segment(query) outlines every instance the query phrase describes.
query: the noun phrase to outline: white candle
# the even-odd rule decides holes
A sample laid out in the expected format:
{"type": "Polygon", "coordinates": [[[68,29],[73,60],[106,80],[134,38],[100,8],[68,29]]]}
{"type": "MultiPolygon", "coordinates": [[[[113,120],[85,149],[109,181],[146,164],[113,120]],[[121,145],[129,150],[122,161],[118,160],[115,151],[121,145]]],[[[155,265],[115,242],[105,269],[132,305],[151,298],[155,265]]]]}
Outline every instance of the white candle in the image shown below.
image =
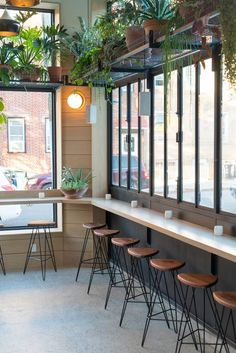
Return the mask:
{"type": "Polygon", "coordinates": [[[138,201],[136,200],[132,200],[131,203],[131,207],[133,208],[137,208],[138,206],[138,201]]]}
{"type": "Polygon", "coordinates": [[[45,198],[45,193],[43,192],[39,192],[38,194],[38,198],[42,199],[45,198]]]}
{"type": "Polygon", "coordinates": [[[172,219],[173,215],[173,211],[171,210],[165,210],[165,211],[164,215],[166,219],[172,219]]]}
{"type": "Polygon", "coordinates": [[[221,236],[219,235],[223,235],[224,229],[225,228],[221,225],[217,225],[215,226],[214,227],[214,235],[221,236]]]}
{"type": "Polygon", "coordinates": [[[107,200],[111,200],[111,194],[105,194],[105,199],[107,200]]]}

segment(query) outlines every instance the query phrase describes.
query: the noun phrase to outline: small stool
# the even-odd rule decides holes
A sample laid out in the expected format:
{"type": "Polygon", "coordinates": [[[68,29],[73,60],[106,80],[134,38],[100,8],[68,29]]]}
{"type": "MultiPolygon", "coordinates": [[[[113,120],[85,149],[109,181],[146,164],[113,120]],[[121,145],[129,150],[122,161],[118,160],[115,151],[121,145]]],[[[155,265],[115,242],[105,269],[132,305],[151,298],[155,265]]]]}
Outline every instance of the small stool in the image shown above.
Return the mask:
{"type": "Polygon", "coordinates": [[[231,320],[234,335],[235,343],[236,341],[236,328],[234,319],[233,314],[233,310],[236,310],[236,292],[220,291],[217,291],[213,292],[213,297],[216,303],[220,304],[222,307],[222,312],[218,322],[217,321],[218,331],[217,339],[216,343],[214,353],[217,353],[216,352],[218,345],[221,345],[220,353],[222,351],[222,347],[225,346],[226,352],[229,353],[229,348],[226,339],[228,328],[230,322],[231,320]],[[226,319],[226,323],[224,328],[223,329],[222,325],[225,315],[225,308],[228,312],[228,315],[226,319]],[[222,342],[223,343],[218,343],[220,338],[221,336],[222,342]]]}
{"type": "Polygon", "coordinates": [[[50,228],[56,225],[56,223],[52,221],[36,220],[38,221],[32,221],[28,223],[28,227],[32,227],[32,231],[30,240],[27,253],[24,269],[23,273],[25,274],[28,264],[31,259],[40,261],[41,265],[42,277],[44,281],[46,277],[46,262],[51,259],[55,272],[57,271],[56,263],[53,245],[52,241],[50,228]],[[39,250],[38,254],[32,254],[33,246],[35,243],[38,238],[39,250]]]}
{"type": "Polygon", "coordinates": [[[108,302],[110,297],[111,291],[113,287],[122,287],[126,289],[127,287],[127,278],[125,278],[125,273],[128,274],[128,268],[125,254],[124,249],[128,248],[126,247],[131,247],[138,244],[140,240],[136,238],[113,238],[111,239],[112,247],[112,255],[113,265],[111,269],[111,276],[108,287],[105,303],[105,309],[107,308],[108,302]],[[116,281],[116,277],[117,273],[121,279],[122,280],[116,281]],[[124,270],[122,267],[122,261],[123,259],[123,264],[124,270]]]}
{"type": "MultiPolygon", "coordinates": [[[[123,321],[127,306],[128,303],[146,303],[149,311],[150,301],[148,295],[151,294],[147,292],[146,287],[143,270],[142,259],[146,261],[147,265],[149,265],[148,261],[152,256],[156,255],[160,250],[153,248],[132,247],[134,248],[128,248],[128,253],[131,257],[131,269],[128,278],[128,283],[124,301],[121,316],[119,325],[121,326],[123,321]],[[143,295],[144,301],[135,301],[136,298],[143,295]],[[134,284],[136,279],[138,280],[138,286],[134,284]],[[142,290],[137,293],[135,290],[136,289],[142,290]]],[[[151,277],[150,271],[150,267],[148,266],[148,273],[149,287],[151,282],[150,275],[151,277]]]]}
{"type": "Polygon", "coordinates": [[[84,256],[86,249],[88,241],[90,235],[93,235],[93,230],[103,228],[107,225],[103,223],[86,223],[82,225],[86,229],[85,231],[85,235],[83,244],[80,258],[78,268],[76,277],[76,281],[77,281],[79,276],[80,270],[82,263],[86,263],[91,264],[93,263],[94,258],[84,259],[84,256]]]}
{"type": "Polygon", "coordinates": [[[206,342],[206,326],[205,317],[206,297],[207,297],[215,319],[217,320],[217,316],[213,304],[212,291],[211,287],[216,284],[217,280],[218,280],[217,276],[205,274],[181,273],[177,275],[177,277],[181,284],[186,286],[186,290],[184,295],[183,287],[181,286],[183,298],[182,297],[183,311],[181,316],[180,325],[176,346],[175,352],[179,353],[183,344],[194,344],[196,349],[198,350],[198,346],[199,344],[201,353],[205,353],[205,349],[206,345],[214,345],[214,343],[210,343],[206,342]],[[201,289],[203,292],[203,311],[201,320],[204,327],[200,328],[199,310],[197,310],[196,298],[195,295],[196,289],[201,289]],[[194,313],[196,325],[195,329],[193,328],[194,322],[191,318],[190,312],[192,308],[194,313]],[[191,334],[193,342],[184,342],[185,338],[189,337],[191,334]],[[186,332],[187,325],[189,329],[189,333],[186,332]],[[191,291],[190,296],[188,296],[189,288],[191,291]]]}
{"type": "MultiPolygon", "coordinates": [[[[1,247],[0,245],[0,264],[4,275],[6,275],[5,264],[4,265],[4,260],[1,247]]],[[[0,228],[3,228],[4,226],[1,222],[0,224],[0,228]]]]}
{"type": "Polygon", "coordinates": [[[121,231],[117,230],[108,229],[100,228],[102,229],[97,229],[93,231],[95,248],[93,262],[90,277],[89,283],[87,291],[87,294],[89,294],[94,274],[99,274],[103,273],[104,269],[107,269],[110,279],[111,277],[111,270],[108,257],[108,245],[109,247],[108,241],[114,236],[116,235],[121,231]]]}
{"type": "Polygon", "coordinates": [[[176,279],[177,271],[185,265],[185,262],[183,261],[172,259],[150,259],[150,266],[154,271],[154,275],[152,281],[152,287],[151,304],[147,316],[143,334],[142,342],[142,346],[144,345],[146,337],[149,327],[151,320],[163,320],[156,317],[162,313],[169,329],[170,328],[169,321],[167,314],[170,311],[171,319],[176,334],[178,329],[177,310],[177,293],[180,299],[179,291],[177,286],[176,279]],[[166,275],[168,272],[171,276],[173,281],[174,287],[174,305],[172,305],[169,293],[169,289],[167,283],[166,275]],[[166,308],[163,298],[160,286],[162,281],[165,286],[166,293],[168,304],[168,308],[166,308]],[[154,312],[154,308],[157,303],[160,304],[161,310],[160,312],[154,312]],[[175,314],[175,318],[173,315],[173,310],[175,314]],[[158,296],[158,301],[156,300],[158,296]]]}

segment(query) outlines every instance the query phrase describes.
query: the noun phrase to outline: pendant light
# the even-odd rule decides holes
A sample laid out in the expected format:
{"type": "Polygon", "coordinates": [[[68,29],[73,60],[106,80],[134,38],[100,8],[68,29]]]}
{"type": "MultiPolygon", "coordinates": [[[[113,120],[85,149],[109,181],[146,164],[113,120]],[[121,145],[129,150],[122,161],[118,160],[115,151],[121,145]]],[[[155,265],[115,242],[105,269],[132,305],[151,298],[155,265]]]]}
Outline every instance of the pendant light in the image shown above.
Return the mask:
{"type": "Polygon", "coordinates": [[[15,36],[19,34],[20,30],[20,23],[17,21],[11,18],[7,10],[5,9],[2,16],[0,18],[0,36],[4,36],[8,37],[11,36],[15,36]]]}
{"type": "Polygon", "coordinates": [[[40,0],[8,0],[6,1],[7,5],[18,7],[33,7],[39,4],[40,2],[40,0]]]}

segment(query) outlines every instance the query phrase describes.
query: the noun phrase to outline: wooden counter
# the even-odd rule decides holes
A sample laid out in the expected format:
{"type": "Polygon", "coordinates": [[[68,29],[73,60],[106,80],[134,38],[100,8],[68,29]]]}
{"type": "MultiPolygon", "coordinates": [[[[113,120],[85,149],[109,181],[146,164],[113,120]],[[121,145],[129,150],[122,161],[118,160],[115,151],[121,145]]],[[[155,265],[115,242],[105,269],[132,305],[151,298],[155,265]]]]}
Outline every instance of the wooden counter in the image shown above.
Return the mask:
{"type": "Polygon", "coordinates": [[[100,198],[64,199],[64,197],[47,197],[42,199],[36,198],[0,199],[0,205],[20,204],[55,203],[84,204],[90,204],[103,210],[120,216],[173,238],[206,251],[224,258],[231,261],[236,262],[236,238],[228,236],[215,236],[213,231],[198,225],[197,225],[174,218],[169,220],[165,219],[163,214],[152,210],[140,207],[131,209],[130,204],[115,199],[107,200],[100,198]]]}

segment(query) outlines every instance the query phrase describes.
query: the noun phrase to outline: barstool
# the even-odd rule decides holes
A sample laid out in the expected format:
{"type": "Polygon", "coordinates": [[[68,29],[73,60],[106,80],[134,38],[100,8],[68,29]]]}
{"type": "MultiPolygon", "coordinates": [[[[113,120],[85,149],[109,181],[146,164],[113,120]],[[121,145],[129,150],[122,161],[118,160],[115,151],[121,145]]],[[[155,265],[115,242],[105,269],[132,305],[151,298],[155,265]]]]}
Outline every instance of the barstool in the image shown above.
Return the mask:
{"type": "Polygon", "coordinates": [[[121,327],[128,303],[146,303],[148,310],[150,305],[149,292],[147,292],[146,287],[145,279],[143,271],[142,260],[146,260],[148,271],[148,285],[150,289],[150,283],[151,281],[150,276],[151,276],[150,272],[150,268],[148,265],[149,259],[151,258],[159,252],[159,250],[154,248],[144,248],[132,247],[128,249],[128,253],[131,257],[131,269],[128,278],[128,283],[123,305],[119,326],[120,325],[121,327]],[[143,295],[144,301],[135,301],[136,298],[143,295]],[[134,284],[136,279],[138,280],[138,286],[134,284]],[[139,288],[139,292],[135,291],[139,288]]]}
{"type": "MultiPolygon", "coordinates": [[[[4,260],[1,247],[0,245],[0,264],[4,275],[6,275],[5,264],[4,265],[4,260]]],[[[0,224],[0,228],[3,228],[4,226],[1,222],[0,224]]]]}
{"type": "Polygon", "coordinates": [[[28,223],[28,227],[32,227],[32,231],[30,240],[26,257],[26,259],[23,273],[25,274],[26,270],[27,270],[28,264],[31,259],[40,261],[41,265],[42,277],[44,281],[46,277],[46,265],[47,261],[51,259],[55,272],[57,271],[56,263],[53,245],[50,228],[56,225],[56,223],[52,221],[36,220],[37,221],[32,221],[28,223]],[[38,242],[39,250],[37,254],[33,254],[33,245],[36,244],[36,239],[38,242]]]}
{"type": "Polygon", "coordinates": [[[88,240],[90,235],[93,235],[93,230],[103,228],[107,225],[103,223],[86,223],[82,225],[85,229],[85,235],[83,244],[80,258],[77,272],[76,277],[76,281],[77,281],[79,276],[80,270],[82,263],[92,264],[94,259],[95,258],[84,259],[84,255],[87,247],[88,240]]]}
{"type": "Polygon", "coordinates": [[[222,347],[225,346],[226,352],[229,353],[229,348],[226,339],[228,328],[228,327],[231,320],[232,325],[235,342],[236,342],[236,328],[233,315],[233,310],[236,310],[236,292],[222,291],[217,291],[213,292],[213,297],[216,303],[220,304],[222,307],[222,312],[220,317],[217,323],[218,328],[218,332],[214,353],[215,353],[219,344],[221,347],[220,352],[222,351],[222,347]],[[222,326],[225,316],[225,310],[228,311],[228,316],[227,314],[225,323],[226,321],[225,327],[222,326]],[[219,343],[219,340],[221,336],[222,342],[223,343],[219,343]]]}
{"type": "Polygon", "coordinates": [[[198,350],[198,346],[200,346],[201,353],[205,353],[205,349],[206,345],[214,345],[214,343],[210,343],[206,342],[206,324],[205,320],[206,298],[207,297],[214,316],[215,320],[217,320],[217,316],[213,304],[212,291],[211,287],[215,285],[217,281],[217,276],[209,274],[180,273],[176,276],[182,285],[186,286],[185,295],[183,289],[181,286],[183,296],[182,300],[183,306],[183,311],[181,316],[180,325],[176,346],[175,352],[179,353],[183,344],[194,344],[196,349],[198,350]],[[197,310],[196,297],[195,295],[196,289],[201,289],[203,292],[202,320],[202,328],[200,325],[199,310],[197,310]],[[195,318],[196,326],[194,330],[194,322],[191,318],[191,314],[190,314],[192,307],[195,318]],[[185,338],[189,337],[191,334],[193,342],[184,342],[185,338]],[[189,333],[186,333],[187,325],[189,329],[189,333]],[[188,296],[189,292],[189,288],[191,291],[190,296],[188,296]],[[197,335],[197,340],[195,335],[195,334],[197,335]],[[202,335],[200,334],[202,331],[202,335]]]}
{"type": "Polygon", "coordinates": [[[107,292],[105,303],[105,309],[107,308],[108,302],[110,297],[111,291],[113,287],[122,287],[126,289],[127,287],[127,283],[128,267],[126,259],[125,251],[124,251],[127,247],[131,247],[138,244],[140,240],[136,238],[113,238],[111,239],[112,247],[112,253],[111,257],[113,261],[113,264],[111,270],[111,276],[108,287],[107,292]],[[120,278],[120,280],[116,280],[116,279],[117,274],[120,278]]]}
{"type": "Polygon", "coordinates": [[[108,229],[100,228],[102,229],[97,229],[93,231],[95,249],[94,254],[93,262],[90,276],[89,283],[87,291],[87,294],[89,294],[94,274],[99,274],[104,273],[104,269],[107,269],[109,276],[110,280],[111,278],[111,270],[109,262],[109,255],[108,251],[109,247],[109,242],[112,237],[116,235],[121,231],[118,230],[108,229]]]}
{"type": "Polygon", "coordinates": [[[177,271],[185,265],[185,262],[183,261],[172,259],[150,259],[150,267],[154,270],[154,275],[152,278],[152,284],[151,288],[152,290],[150,307],[147,316],[143,334],[142,342],[142,346],[144,345],[146,337],[149,327],[151,320],[164,320],[157,317],[162,314],[164,315],[164,319],[166,321],[168,328],[170,328],[169,321],[167,314],[170,311],[170,316],[173,326],[175,332],[177,333],[178,329],[177,308],[177,293],[180,300],[179,290],[177,285],[176,280],[177,271]],[[172,305],[166,276],[168,272],[169,273],[173,282],[174,290],[174,304],[172,305]],[[161,289],[161,283],[162,281],[165,288],[165,290],[168,304],[168,308],[166,308],[161,289]],[[156,304],[159,304],[162,310],[158,312],[153,312],[156,304]],[[173,310],[175,314],[173,317],[173,310]],[[158,296],[158,301],[156,300],[158,296]]]}

